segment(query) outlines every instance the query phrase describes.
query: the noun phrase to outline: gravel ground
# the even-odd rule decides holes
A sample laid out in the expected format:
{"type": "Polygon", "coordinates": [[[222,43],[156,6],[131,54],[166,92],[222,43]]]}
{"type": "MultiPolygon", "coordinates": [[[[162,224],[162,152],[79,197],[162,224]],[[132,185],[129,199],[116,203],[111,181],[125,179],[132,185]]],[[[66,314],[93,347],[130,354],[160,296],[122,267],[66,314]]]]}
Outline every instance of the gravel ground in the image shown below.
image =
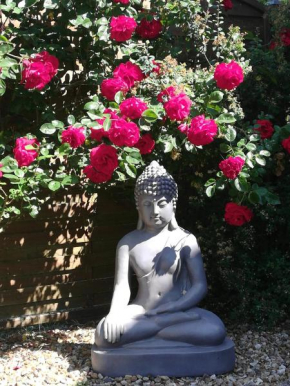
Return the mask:
{"type": "Polygon", "coordinates": [[[171,386],[178,385],[189,385],[193,386],[202,385],[270,385],[290,386],[290,321],[272,331],[256,331],[245,325],[228,329],[228,336],[232,338],[236,345],[236,366],[234,372],[219,376],[206,376],[195,378],[171,378],[161,375],[157,377],[144,377],[137,375],[127,375],[123,378],[111,378],[93,372],[90,367],[90,353],[95,324],[91,323],[83,325],[77,324],[39,326],[22,329],[4,331],[0,332],[0,386],[16,386],[67,385],[80,386],[111,385],[121,386],[126,385],[156,386],[163,385],[171,386]]]}

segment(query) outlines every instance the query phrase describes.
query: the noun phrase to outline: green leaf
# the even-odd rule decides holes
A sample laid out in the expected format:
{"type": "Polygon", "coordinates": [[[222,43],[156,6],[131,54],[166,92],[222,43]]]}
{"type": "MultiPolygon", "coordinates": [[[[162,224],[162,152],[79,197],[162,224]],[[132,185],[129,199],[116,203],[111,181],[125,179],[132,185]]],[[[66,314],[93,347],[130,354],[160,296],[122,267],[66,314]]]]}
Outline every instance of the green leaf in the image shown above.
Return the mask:
{"type": "Polygon", "coordinates": [[[248,142],[250,143],[247,143],[246,147],[249,151],[253,151],[256,150],[256,145],[252,143],[248,142]]]}
{"type": "Polygon", "coordinates": [[[237,143],[237,147],[241,148],[241,147],[245,146],[246,142],[246,141],[244,138],[242,139],[237,143]]]}
{"type": "Polygon", "coordinates": [[[128,163],[129,164],[139,164],[140,162],[141,161],[135,158],[132,158],[134,157],[128,155],[127,157],[126,155],[126,160],[128,163]]]}
{"type": "MultiPolygon", "coordinates": [[[[3,174],[3,177],[11,180],[16,180],[18,181],[19,179],[20,178],[13,174],[5,174],[7,173],[3,174]]],[[[3,171],[3,168],[2,169],[3,171]]]]}
{"type": "Polygon", "coordinates": [[[142,117],[146,120],[144,121],[150,122],[148,123],[154,122],[158,119],[158,115],[155,111],[151,109],[148,109],[143,112],[142,117]]]}
{"type": "Polygon", "coordinates": [[[6,84],[1,78],[0,80],[0,96],[3,96],[6,90],[6,84]]]}
{"type": "Polygon", "coordinates": [[[104,122],[103,123],[103,128],[106,132],[107,131],[111,128],[112,120],[110,118],[106,118],[104,122]]]}
{"type": "Polygon", "coordinates": [[[136,178],[136,174],[137,174],[136,168],[132,165],[129,165],[125,163],[124,166],[125,166],[125,170],[128,175],[133,178],[136,178]]]}
{"type": "Polygon", "coordinates": [[[277,205],[281,204],[281,202],[278,195],[274,194],[270,192],[268,192],[265,196],[266,200],[268,203],[273,205],[277,205]]]}
{"type": "Polygon", "coordinates": [[[164,153],[168,153],[172,151],[174,147],[172,143],[173,142],[168,141],[164,141],[164,153]]]}
{"type": "Polygon", "coordinates": [[[259,153],[261,156],[270,157],[271,155],[271,153],[269,151],[265,150],[261,150],[259,153]]]}
{"type": "Polygon", "coordinates": [[[43,134],[50,135],[51,135],[55,133],[56,129],[53,125],[54,124],[47,123],[43,124],[40,128],[40,130],[43,134]]]}
{"type": "Polygon", "coordinates": [[[59,0],[45,0],[43,6],[45,7],[43,8],[50,9],[54,9],[59,8],[59,0]]]}
{"type": "Polygon", "coordinates": [[[124,93],[122,91],[118,91],[115,95],[114,99],[117,104],[120,104],[124,99],[124,93]]]}
{"type": "Polygon", "coordinates": [[[98,102],[89,102],[85,104],[84,109],[87,110],[98,110],[100,105],[99,104],[98,102]]]}
{"type": "Polygon", "coordinates": [[[224,143],[221,143],[219,149],[220,147],[220,151],[223,153],[227,153],[231,151],[231,147],[228,145],[224,143]]]}
{"type": "Polygon", "coordinates": [[[232,128],[228,128],[226,135],[225,133],[225,138],[230,142],[234,141],[236,137],[236,130],[232,128]]]}
{"type": "Polygon", "coordinates": [[[216,180],[213,178],[209,179],[204,185],[206,187],[212,185],[216,183],[216,180]]]}
{"type": "Polygon", "coordinates": [[[73,125],[76,121],[74,116],[73,115],[69,115],[67,119],[67,121],[69,125],[73,125]]]}
{"type": "Polygon", "coordinates": [[[222,101],[224,94],[220,91],[215,91],[211,93],[209,97],[209,102],[212,103],[220,103],[218,102],[222,101]]]}
{"type": "Polygon", "coordinates": [[[248,192],[250,189],[250,185],[247,181],[247,179],[241,176],[240,176],[234,180],[234,184],[237,190],[241,192],[248,192]]]}
{"type": "Polygon", "coordinates": [[[21,178],[25,175],[24,171],[20,169],[16,169],[14,172],[17,177],[21,178]]]}
{"type": "Polygon", "coordinates": [[[61,121],[57,120],[53,120],[52,123],[53,126],[58,128],[62,128],[64,127],[64,123],[61,121]]]}
{"type": "Polygon", "coordinates": [[[214,195],[216,186],[214,185],[210,185],[212,186],[208,186],[206,190],[206,194],[208,197],[212,197],[214,195]]]}
{"type": "Polygon", "coordinates": [[[251,191],[248,196],[249,203],[250,201],[253,204],[258,204],[260,201],[259,194],[258,196],[257,192],[253,191],[251,191]]]}
{"type": "Polygon", "coordinates": [[[257,155],[256,156],[256,161],[259,165],[264,166],[266,165],[266,161],[265,158],[261,157],[263,156],[257,155]]]}
{"type": "Polygon", "coordinates": [[[53,191],[56,191],[61,188],[61,183],[58,181],[52,181],[48,184],[48,188],[53,191]]]}
{"type": "Polygon", "coordinates": [[[222,114],[215,120],[219,123],[234,123],[236,120],[234,116],[228,113],[223,113],[225,114],[222,114]]]}
{"type": "Polygon", "coordinates": [[[260,140],[260,136],[258,134],[255,134],[251,135],[249,139],[251,140],[249,141],[256,142],[260,140]]]}

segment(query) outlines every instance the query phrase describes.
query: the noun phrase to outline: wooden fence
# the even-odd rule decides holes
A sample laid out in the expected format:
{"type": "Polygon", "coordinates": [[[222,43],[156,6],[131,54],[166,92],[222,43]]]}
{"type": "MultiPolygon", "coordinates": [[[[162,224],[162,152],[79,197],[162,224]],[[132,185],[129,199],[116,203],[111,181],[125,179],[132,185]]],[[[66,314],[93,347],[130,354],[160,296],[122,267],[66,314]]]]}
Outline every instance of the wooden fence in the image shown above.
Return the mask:
{"type": "Polygon", "coordinates": [[[101,195],[97,200],[95,196],[89,200],[85,195],[77,194],[71,194],[64,197],[55,197],[36,220],[27,218],[10,225],[5,233],[0,235],[0,328],[8,328],[69,319],[77,319],[88,316],[98,319],[107,312],[112,295],[115,251],[118,240],[136,226],[136,213],[133,205],[124,199],[117,198],[118,204],[112,196],[101,195]]]}

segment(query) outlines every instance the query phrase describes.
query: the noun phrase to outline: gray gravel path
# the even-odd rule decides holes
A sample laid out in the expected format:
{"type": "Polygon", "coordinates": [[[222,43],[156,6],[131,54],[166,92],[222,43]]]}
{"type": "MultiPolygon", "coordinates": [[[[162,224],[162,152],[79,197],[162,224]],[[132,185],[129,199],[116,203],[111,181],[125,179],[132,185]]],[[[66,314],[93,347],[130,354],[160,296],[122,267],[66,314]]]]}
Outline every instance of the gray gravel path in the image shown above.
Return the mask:
{"type": "Polygon", "coordinates": [[[110,385],[123,386],[127,385],[156,386],[165,385],[169,386],[180,385],[189,385],[193,386],[204,385],[210,386],[217,385],[271,385],[290,386],[290,321],[281,326],[276,328],[272,331],[257,331],[245,325],[228,329],[228,336],[232,338],[236,345],[236,352],[237,362],[234,372],[219,376],[205,376],[197,378],[169,378],[161,374],[159,377],[144,377],[137,375],[127,375],[123,378],[110,378],[93,372],[90,367],[90,351],[95,327],[94,323],[84,324],[41,326],[32,328],[4,331],[0,332],[0,386],[21,386],[64,385],[83,386],[110,385]]]}

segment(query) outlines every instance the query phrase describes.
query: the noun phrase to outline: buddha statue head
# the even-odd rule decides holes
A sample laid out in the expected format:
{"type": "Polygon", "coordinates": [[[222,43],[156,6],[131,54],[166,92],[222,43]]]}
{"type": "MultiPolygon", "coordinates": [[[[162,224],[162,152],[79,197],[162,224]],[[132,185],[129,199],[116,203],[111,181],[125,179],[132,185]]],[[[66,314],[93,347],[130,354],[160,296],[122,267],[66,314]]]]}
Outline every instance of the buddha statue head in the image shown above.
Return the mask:
{"type": "Polygon", "coordinates": [[[134,192],[136,205],[139,215],[137,229],[141,230],[150,218],[157,228],[161,228],[168,224],[171,231],[179,227],[178,226],[175,217],[176,206],[178,194],[178,188],[172,176],[166,171],[164,167],[159,165],[158,161],[152,161],[150,165],[146,167],[142,174],[137,179],[134,192]],[[158,206],[161,213],[160,217],[153,207],[158,206]]]}

